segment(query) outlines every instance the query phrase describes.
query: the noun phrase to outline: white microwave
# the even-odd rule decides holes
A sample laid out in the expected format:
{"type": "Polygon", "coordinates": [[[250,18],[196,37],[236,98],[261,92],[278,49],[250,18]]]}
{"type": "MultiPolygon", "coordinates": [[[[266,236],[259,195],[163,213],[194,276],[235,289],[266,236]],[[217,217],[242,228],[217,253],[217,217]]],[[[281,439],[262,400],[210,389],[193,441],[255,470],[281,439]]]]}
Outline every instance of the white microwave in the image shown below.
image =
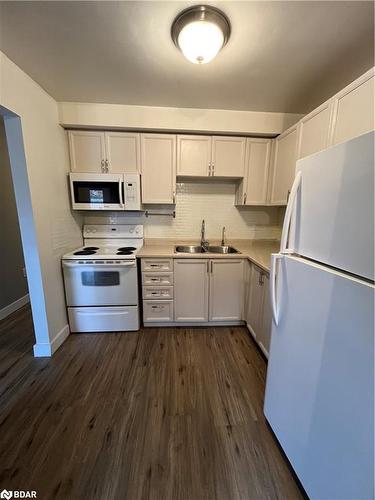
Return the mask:
{"type": "Polygon", "coordinates": [[[75,210],[131,210],[135,211],[141,209],[140,190],[140,174],[101,174],[79,173],[69,173],[72,207],[75,210]]]}

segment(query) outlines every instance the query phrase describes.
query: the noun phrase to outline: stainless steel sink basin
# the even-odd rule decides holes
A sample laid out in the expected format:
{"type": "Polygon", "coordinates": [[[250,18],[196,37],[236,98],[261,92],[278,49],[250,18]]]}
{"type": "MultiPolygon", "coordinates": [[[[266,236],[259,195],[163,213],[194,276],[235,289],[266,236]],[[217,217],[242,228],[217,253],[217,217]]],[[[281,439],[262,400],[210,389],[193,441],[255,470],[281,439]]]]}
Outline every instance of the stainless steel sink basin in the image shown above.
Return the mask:
{"type": "Polygon", "coordinates": [[[205,249],[202,246],[198,245],[178,245],[180,246],[175,246],[175,252],[178,253],[185,253],[194,254],[205,253],[205,249]]]}
{"type": "Polygon", "coordinates": [[[239,254],[240,252],[236,249],[234,247],[228,246],[208,246],[207,248],[207,252],[211,253],[226,254],[239,254]]]}

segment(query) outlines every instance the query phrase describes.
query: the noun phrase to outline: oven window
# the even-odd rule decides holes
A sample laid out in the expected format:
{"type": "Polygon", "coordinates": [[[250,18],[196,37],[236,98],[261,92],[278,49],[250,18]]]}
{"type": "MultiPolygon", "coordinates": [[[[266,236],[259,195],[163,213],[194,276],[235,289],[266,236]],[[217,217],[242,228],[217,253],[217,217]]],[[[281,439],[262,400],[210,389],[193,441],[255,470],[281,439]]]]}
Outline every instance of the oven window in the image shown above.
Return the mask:
{"type": "Polygon", "coordinates": [[[111,182],[105,181],[106,182],[100,181],[95,182],[89,181],[73,181],[74,199],[75,203],[83,203],[106,204],[120,204],[119,189],[119,182],[115,181],[111,182]]]}
{"type": "Polygon", "coordinates": [[[87,286],[116,286],[120,284],[120,273],[117,271],[82,271],[81,274],[82,285],[87,286]]]}

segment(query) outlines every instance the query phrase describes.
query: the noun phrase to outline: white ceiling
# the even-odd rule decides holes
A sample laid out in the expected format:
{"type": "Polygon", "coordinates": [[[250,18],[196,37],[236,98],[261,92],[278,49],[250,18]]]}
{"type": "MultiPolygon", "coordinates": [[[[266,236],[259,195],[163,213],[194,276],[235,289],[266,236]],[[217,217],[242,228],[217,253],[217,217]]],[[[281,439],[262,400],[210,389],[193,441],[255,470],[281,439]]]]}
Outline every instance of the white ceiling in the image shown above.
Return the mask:
{"type": "Polygon", "coordinates": [[[288,112],[303,113],[313,108],[373,65],[374,7],[372,2],[315,1],[261,2],[209,2],[224,11],[231,20],[232,34],[228,44],[213,62],[200,66],[189,63],[175,47],[170,38],[171,23],[181,9],[198,2],[144,1],[102,2],[80,1],[8,2],[0,2],[0,47],[8,56],[59,101],[97,102],[165,106],[288,112]]]}

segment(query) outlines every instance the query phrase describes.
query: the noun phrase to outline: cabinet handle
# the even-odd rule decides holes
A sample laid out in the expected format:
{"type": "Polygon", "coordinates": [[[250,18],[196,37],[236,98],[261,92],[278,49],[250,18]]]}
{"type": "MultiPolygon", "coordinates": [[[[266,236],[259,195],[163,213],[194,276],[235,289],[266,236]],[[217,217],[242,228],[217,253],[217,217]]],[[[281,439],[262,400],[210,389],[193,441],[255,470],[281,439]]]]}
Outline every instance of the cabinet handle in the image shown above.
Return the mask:
{"type": "Polygon", "coordinates": [[[211,176],[211,167],[212,169],[211,163],[209,163],[209,176],[211,176]]]}
{"type": "Polygon", "coordinates": [[[105,169],[107,174],[109,170],[108,165],[109,167],[109,162],[107,158],[105,161],[105,169]]]}
{"type": "Polygon", "coordinates": [[[246,205],[247,196],[247,192],[246,194],[245,192],[243,200],[243,204],[246,205]]]}
{"type": "Polygon", "coordinates": [[[207,273],[211,272],[209,270],[209,261],[207,261],[207,273]]]}
{"type": "Polygon", "coordinates": [[[210,175],[214,176],[215,174],[215,165],[213,164],[211,165],[212,169],[212,174],[210,175]]]}
{"type": "Polygon", "coordinates": [[[262,272],[260,272],[259,277],[259,285],[263,286],[264,282],[264,273],[262,272]]]}
{"type": "Polygon", "coordinates": [[[176,193],[174,190],[173,195],[173,204],[176,204],[176,193]]]}
{"type": "Polygon", "coordinates": [[[213,262],[211,259],[210,263],[211,271],[211,275],[213,272],[213,262]]]}
{"type": "Polygon", "coordinates": [[[105,162],[103,158],[101,161],[101,168],[103,174],[105,171],[105,162]]]}
{"type": "Polygon", "coordinates": [[[292,190],[288,190],[287,195],[287,205],[288,203],[289,199],[291,191],[292,190]]]}

